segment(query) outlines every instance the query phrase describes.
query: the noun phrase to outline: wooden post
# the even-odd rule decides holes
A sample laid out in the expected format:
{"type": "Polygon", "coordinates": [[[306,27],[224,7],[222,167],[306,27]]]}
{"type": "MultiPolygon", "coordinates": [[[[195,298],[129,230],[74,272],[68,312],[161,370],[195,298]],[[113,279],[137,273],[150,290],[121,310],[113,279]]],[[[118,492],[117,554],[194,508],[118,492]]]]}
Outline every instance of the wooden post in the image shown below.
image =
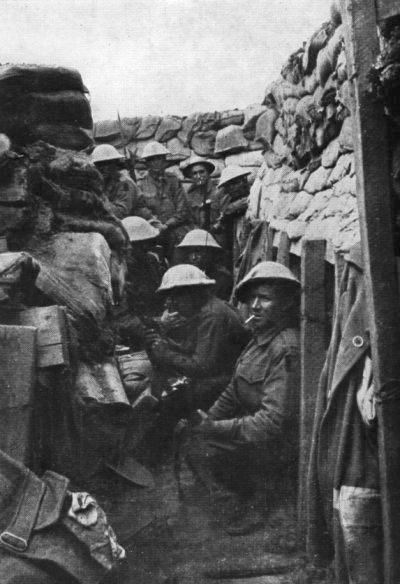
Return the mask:
{"type": "Polygon", "coordinates": [[[290,251],[290,240],[286,231],[282,231],[280,234],[280,238],[279,243],[277,255],[277,262],[281,263],[287,267],[289,267],[290,251]]]}
{"type": "Polygon", "coordinates": [[[339,297],[340,286],[343,272],[345,264],[345,261],[343,256],[340,252],[336,252],[334,258],[334,272],[335,292],[334,296],[335,302],[336,307],[336,302],[339,297]]]}
{"type": "MultiPolygon", "coordinates": [[[[349,79],[353,81],[355,99],[353,105],[353,136],[356,166],[357,192],[367,291],[367,307],[370,320],[370,329],[375,391],[377,400],[378,430],[384,541],[384,584],[396,584],[400,582],[400,372],[400,311],[394,259],[390,197],[390,176],[388,154],[387,123],[382,104],[376,103],[369,94],[368,73],[379,52],[379,44],[377,36],[377,16],[375,0],[342,0],[349,79]]],[[[381,2],[379,3],[393,6],[393,2],[381,2]]]]}
{"type": "Polygon", "coordinates": [[[301,283],[302,287],[301,306],[301,385],[300,408],[300,442],[299,465],[298,518],[299,543],[304,546],[306,527],[306,489],[312,431],[319,378],[323,365],[326,351],[325,342],[326,313],[325,300],[325,254],[326,244],[325,240],[303,240],[301,263],[301,283]]]}

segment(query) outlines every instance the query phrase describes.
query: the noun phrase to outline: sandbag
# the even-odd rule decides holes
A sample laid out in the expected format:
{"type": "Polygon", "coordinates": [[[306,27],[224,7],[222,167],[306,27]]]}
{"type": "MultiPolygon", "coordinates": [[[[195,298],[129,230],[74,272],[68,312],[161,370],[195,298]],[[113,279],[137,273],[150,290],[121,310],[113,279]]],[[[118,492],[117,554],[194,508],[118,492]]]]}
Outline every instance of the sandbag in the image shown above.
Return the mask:
{"type": "Polygon", "coordinates": [[[332,170],[331,168],[326,168],[321,166],[312,173],[304,186],[304,190],[309,193],[314,194],[323,191],[327,188],[329,176],[332,170]]]}
{"type": "Polygon", "coordinates": [[[298,220],[308,222],[321,214],[333,195],[332,189],[326,189],[326,190],[316,193],[305,210],[299,215],[298,220]]]}
{"type": "Polygon", "coordinates": [[[352,164],[354,160],[354,155],[351,153],[347,153],[340,155],[336,163],[334,168],[333,168],[328,180],[328,186],[332,186],[332,185],[340,180],[349,173],[351,172],[352,164]]]}
{"type": "Polygon", "coordinates": [[[167,142],[166,146],[170,153],[167,158],[172,161],[179,162],[188,158],[191,156],[191,150],[182,143],[179,137],[175,137],[167,142]]]}
{"type": "Polygon", "coordinates": [[[154,137],[157,129],[162,119],[158,116],[149,115],[144,117],[140,119],[140,124],[136,132],[135,139],[138,140],[145,140],[154,137]]]}
{"type": "Polygon", "coordinates": [[[197,112],[183,119],[182,128],[178,133],[178,137],[185,146],[188,146],[194,134],[199,131],[205,132],[211,130],[217,130],[220,126],[220,116],[219,112],[211,112],[201,113],[197,112]]]}
{"type": "Polygon", "coordinates": [[[160,124],[157,129],[155,136],[155,140],[159,142],[166,142],[171,139],[175,137],[182,126],[182,118],[178,116],[167,116],[161,119],[160,124]]]}
{"type": "Polygon", "coordinates": [[[126,144],[132,141],[137,141],[137,133],[141,123],[141,118],[137,117],[130,118],[128,117],[123,117],[120,124],[117,119],[117,123],[120,131],[121,138],[124,142],[126,144]],[[121,134],[122,129],[123,137],[121,134]]]}
{"type": "Polygon", "coordinates": [[[302,59],[305,49],[301,48],[289,56],[288,60],[283,66],[281,70],[281,76],[286,80],[291,83],[296,84],[300,83],[303,77],[303,68],[302,59]]]}
{"type": "Polygon", "coordinates": [[[340,144],[338,139],[333,139],[324,150],[322,154],[321,161],[322,166],[329,168],[334,167],[339,157],[340,153],[340,144]]]}
{"type": "Polygon", "coordinates": [[[225,161],[225,166],[231,165],[235,165],[244,167],[248,167],[261,166],[264,161],[263,150],[258,149],[260,150],[254,151],[243,152],[226,156],[225,161]]]}
{"type": "Polygon", "coordinates": [[[17,97],[11,107],[7,108],[10,112],[14,111],[25,118],[29,124],[61,122],[74,124],[90,130],[93,126],[90,103],[83,92],[68,90],[63,91],[51,92],[47,93],[31,92],[17,97]]]}
{"type": "Polygon", "coordinates": [[[303,70],[306,75],[310,74],[314,69],[316,65],[317,59],[318,54],[323,47],[325,47],[332,32],[332,28],[329,23],[325,23],[314,33],[306,44],[305,49],[303,56],[303,70]]]}
{"type": "Polygon", "coordinates": [[[343,122],[341,130],[339,135],[340,151],[343,152],[350,152],[354,151],[353,136],[353,122],[351,117],[347,117],[343,122]]]}
{"type": "Polygon", "coordinates": [[[30,126],[28,135],[25,134],[22,141],[24,143],[33,142],[38,140],[42,140],[54,146],[68,150],[80,151],[88,148],[93,145],[93,141],[89,131],[72,124],[62,123],[43,123],[30,126]]]}
{"type": "Polygon", "coordinates": [[[107,142],[120,136],[120,126],[117,120],[105,120],[94,123],[94,127],[93,133],[95,141],[107,142]]]}
{"type": "Polygon", "coordinates": [[[272,99],[272,103],[277,104],[279,108],[281,108],[285,100],[290,97],[294,97],[300,99],[309,92],[300,84],[295,85],[285,80],[281,79],[270,84],[266,88],[263,104],[265,104],[272,99]]]}
{"type": "Polygon", "coordinates": [[[98,233],[62,233],[54,235],[48,241],[41,241],[31,253],[33,257],[39,261],[41,268],[36,283],[38,288],[58,304],[67,306],[77,317],[92,315],[97,322],[102,322],[108,310],[112,304],[112,292],[110,266],[111,251],[102,235],[98,233]]]}
{"type": "Polygon", "coordinates": [[[214,153],[216,137],[216,132],[212,130],[208,130],[206,131],[200,131],[195,133],[192,138],[190,142],[191,147],[197,155],[206,157],[210,156],[214,153]]]}
{"type": "Polygon", "coordinates": [[[243,134],[248,140],[252,140],[254,138],[256,123],[261,114],[266,111],[266,106],[256,103],[252,104],[245,108],[244,113],[244,117],[243,134]]]}
{"type": "Polygon", "coordinates": [[[305,191],[301,191],[296,194],[288,209],[287,218],[291,220],[295,219],[306,210],[308,206],[313,198],[313,196],[305,191]]]}
{"type": "Polygon", "coordinates": [[[55,158],[48,166],[49,176],[54,180],[66,186],[73,188],[77,188],[101,194],[103,188],[103,180],[101,175],[97,169],[92,163],[89,156],[83,153],[65,152],[55,158]]]}
{"type": "Polygon", "coordinates": [[[230,125],[236,125],[241,126],[244,122],[244,114],[243,110],[236,109],[224,111],[220,113],[219,130],[230,125]]]}
{"type": "Polygon", "coordinates": [[[234,125],[230,125],[217,132],[216,139],[214,155],[226,155],[232,153],[238,152],[247,148],[248,143],[245,137],[244,137],[242,129],[239,127],[234,125]]]}
{"type": "Polygon", "coordinates": [[[279,113],[277,109],[273,108],[268,108],[257,120],[256,124],[255,133],[254,137],[255,141],[259,141],[263,144],[267,144],[272,147],[273,141],[277,131],[275,125],[275,123],[279,117],[279,113]]]}
{"type": "Polygon", "coordinates": [[[4,65],[0,66],[0,96],[4,91],[25,92],[37,91],[40,92],[47,92],[65,90],[71,90],[84,92],[88,91],[84,85],[80,74],[76,69],[51,66],[46,66],[23,64],[25,65],[4,65]]]}

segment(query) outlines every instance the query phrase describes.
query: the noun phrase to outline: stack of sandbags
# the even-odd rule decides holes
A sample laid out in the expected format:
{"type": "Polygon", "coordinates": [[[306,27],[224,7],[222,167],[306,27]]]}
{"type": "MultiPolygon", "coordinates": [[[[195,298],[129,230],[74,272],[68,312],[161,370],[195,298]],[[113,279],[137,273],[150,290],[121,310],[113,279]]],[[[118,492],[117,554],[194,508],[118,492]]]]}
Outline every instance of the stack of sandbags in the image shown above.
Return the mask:
{"type": "Polygon", "coordinates": [[[268,109],[258,118],[257,124],[265,126],[265,145],[264,160],[250,194],[248,216],[252,219],[265,219],[276,231],[286,231],[292,241],[292,249],[300,251],[302,245],[297,243],[304,237],[310,239],[321,238],[327,240],[329,251],[346,250],[359,236],[353,148],[353,129],[350,114],[354,98],[352,84],[347,78],[343,28],[337,8],[332,13],[334,18],[320,27],[302,49],[291,55],[282,68],[281,78],[267,86],[264,104],[268,109]]]}
{"type": "Polygon", "coordinates": [[[0,129],[9,136],[14,143],[22,145],[31,143],[37,140],[43,140],[56,146],[76,150],[83,150],[92,143],[91,132],[93,124],[90,105],[86,96],[87,90],[83,84],[81,76],[77,70],[64,68],[34,65],[2,65],[0,69],[0,129]]]}

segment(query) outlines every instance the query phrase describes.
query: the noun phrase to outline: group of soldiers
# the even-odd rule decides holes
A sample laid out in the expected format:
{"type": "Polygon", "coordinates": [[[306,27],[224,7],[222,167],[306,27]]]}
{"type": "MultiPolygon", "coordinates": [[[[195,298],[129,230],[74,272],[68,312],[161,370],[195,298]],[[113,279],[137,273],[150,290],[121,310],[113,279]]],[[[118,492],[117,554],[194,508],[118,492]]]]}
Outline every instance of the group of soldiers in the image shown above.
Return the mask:
{"type": "Polygon", "coordinates": [[[182,164],[182,172],[192,183],[186,194],[178,178],[166,172],[168,151],[160,143],[152,142],[145,147],[142,155],[147,167],[147,174],[137,185],[120,166],[123,158],[111,145],[97,146],[92,155],[93,161],[102,173],[110,209],[122,221],[130,241],[127,265],[125,293],[113,316],[119,344],[134,352],[145,351],[151,364],[151,392],[160,402],[156,427],[152,428],[149,443],[157,453],[171,443],[172,436],[184,431],[189,435],[186,452],[193,466],[202,469],[213,492],[228,497],[232,512],[226,528],[231,535],[249,533],[263,524],[268,508],[269,495],[280,485],[293,483],[296,474],[299,353],[298,332],[299,282],[288,268],[274,262],[260,262],[233,289],[232,268],[232,248],[236,229],[245,214],[249,192],[248,171],[232,165],[224,168],[217,188],[211,178],[215,164],[195,156],[182,164]],[[248,317],[245,323],[242,316],[245,312],[248,317]]]}

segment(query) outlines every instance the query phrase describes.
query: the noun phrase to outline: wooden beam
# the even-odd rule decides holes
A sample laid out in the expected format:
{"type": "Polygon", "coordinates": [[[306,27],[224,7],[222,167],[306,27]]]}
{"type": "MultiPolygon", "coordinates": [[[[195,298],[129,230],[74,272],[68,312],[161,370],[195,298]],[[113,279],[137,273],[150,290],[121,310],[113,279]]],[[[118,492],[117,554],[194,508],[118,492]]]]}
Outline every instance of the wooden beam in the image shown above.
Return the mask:
{"type": "Polygon", "coordinates": [[[385,584],[398,584],[400,580],[400,356],[400,321],[399,300],[393,246],[388,149],[387,124],[382,105],[373,100],[369,93],[368,74],[379,52],[379,44],[377,34],[377,14],[374,0],[342,0],[344,5],[342,12],[345,26],[345,40],[349,78],[353,82],[355,98],[352,111],[358,200],[367,292],[367,307],[369,316],[374,379],[377,400],[379,459],[383,513],[385,584]]]}
{"type": "Polygon", "coordinates": [[[30,459],[32,436],[32,413],[34,401],[36,347],[36,329],[32,327],[0,325],[0,370],[0,449],[17,460],[29,465],[30,459]]]}
{"type": "Polygon", "coordinates": [[[280,238],[279,243],[277,254],[277,262],[281,263],[287,267],[289,267],[290,253],[290,246],[291,242],[286,231],[282,231],[280,234],[280,238]]]}
{"type": "Polygon", "coordinates": [[[325,358],[326,349],[325,345],[326,327],[325,268],[324,263],[326,240],[304,240],[302,249],[301,266],[301,283],[302,287],[301,306],[301,374],[300,419],[299,485],[298,498],[298,531],[300,544],[304,546],[306,529],[306,489],[312,431],[319,378],[325,358]]]}

